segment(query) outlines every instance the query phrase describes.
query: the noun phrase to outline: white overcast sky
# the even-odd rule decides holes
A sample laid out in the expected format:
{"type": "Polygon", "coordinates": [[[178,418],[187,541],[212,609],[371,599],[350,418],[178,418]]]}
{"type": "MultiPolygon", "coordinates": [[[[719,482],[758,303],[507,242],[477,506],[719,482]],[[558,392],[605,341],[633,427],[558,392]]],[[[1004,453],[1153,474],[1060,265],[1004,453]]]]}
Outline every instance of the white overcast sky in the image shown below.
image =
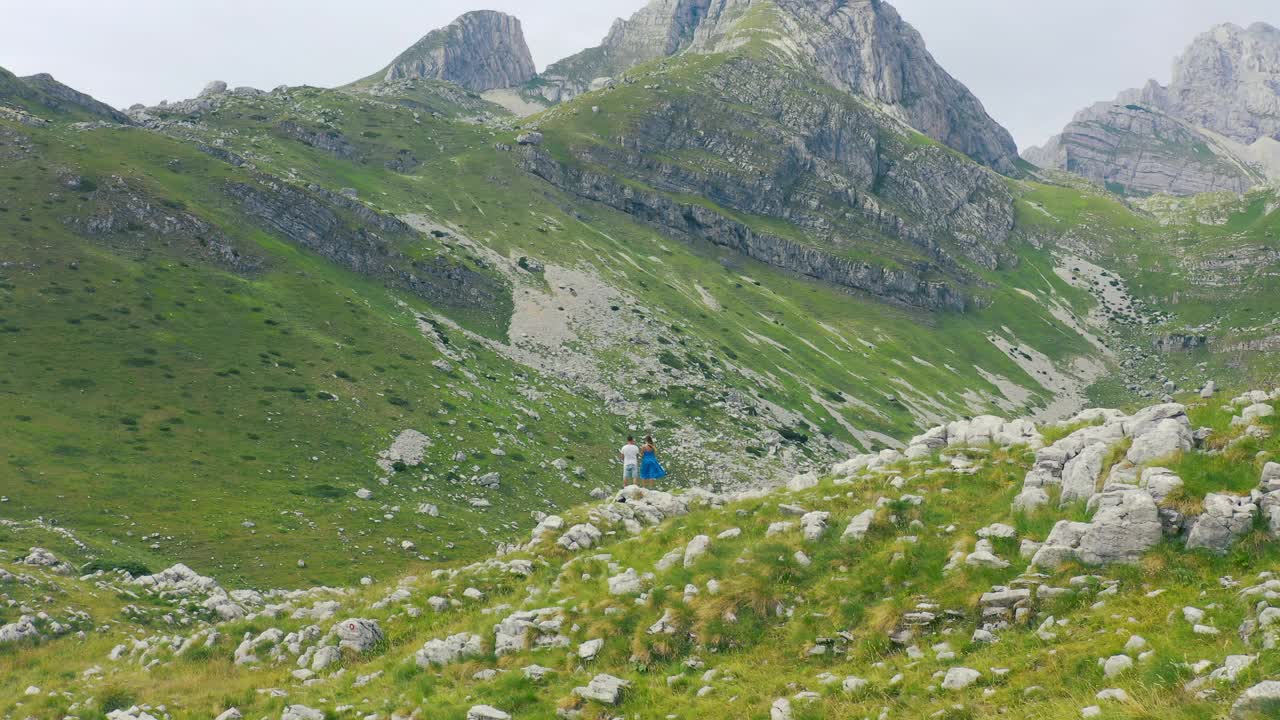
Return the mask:
{"type": "MultiPolygon", "coordinates": [[[[520,16],[538,67],[599,42],[615,17],[631,15],[644,0],[125,0],[0,0],[0,65],[20,75],[44,72],[118,107],[194,96],[207,81],[215,79],[267,89],[282,84],[339,85],[374,72],[422,35],[470,9],[497,9],[520,16]]],[[[972,89],[995,119],[1008,127],[1021,147],[1038,143],[1059,130],[1078,109],[1154,78],[1167,83],[1172,59],[1198,34],[1216,23],[1265,21],[1280,27],[1280,2],[1269,0],[897,0],[892,3],[922,33],[932,53],[946,69],[972,89]]]]}

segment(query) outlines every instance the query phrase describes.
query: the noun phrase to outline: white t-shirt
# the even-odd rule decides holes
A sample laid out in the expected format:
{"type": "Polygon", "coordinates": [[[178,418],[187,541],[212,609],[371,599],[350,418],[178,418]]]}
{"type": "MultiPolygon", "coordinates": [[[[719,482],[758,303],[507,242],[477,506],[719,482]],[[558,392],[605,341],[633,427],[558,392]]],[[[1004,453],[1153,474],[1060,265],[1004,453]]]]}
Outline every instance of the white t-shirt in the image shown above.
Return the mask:
{"type": "Polygon", "coordinates": [[[631,444],[626,444],[619,450],[623,457],[623,461],[624,465],[636,465],[638,461],[639,450],[638,446],[631,444]]]}

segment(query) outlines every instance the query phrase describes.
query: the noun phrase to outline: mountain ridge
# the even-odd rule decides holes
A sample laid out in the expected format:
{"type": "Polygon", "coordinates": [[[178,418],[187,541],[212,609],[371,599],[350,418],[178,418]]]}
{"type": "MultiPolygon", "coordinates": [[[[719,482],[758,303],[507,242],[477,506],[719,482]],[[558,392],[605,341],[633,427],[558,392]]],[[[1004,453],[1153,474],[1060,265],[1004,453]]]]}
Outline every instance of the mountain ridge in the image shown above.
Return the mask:
{"type": "Polygon", "coordinates": [[[1079,112],[1061,134],[1053,137],[1044,146],[1027,148],[1022,157],[1035,165],[1073,172],[1123,192],[1146,194],[1164,192],[1183,196],[1220,190],[1242,193],[1250,188],[1280,177],[1280,163],[1276,162],[1275,146],[1280,142],[1280,30],[1260,21],[1245,28],[1227,22],[1197,36],[1173,62],[1173,78],[1168,88],[1151,79],[1143,88],[1122,91],[1114,101],[1098,103],[1079,112]]]}

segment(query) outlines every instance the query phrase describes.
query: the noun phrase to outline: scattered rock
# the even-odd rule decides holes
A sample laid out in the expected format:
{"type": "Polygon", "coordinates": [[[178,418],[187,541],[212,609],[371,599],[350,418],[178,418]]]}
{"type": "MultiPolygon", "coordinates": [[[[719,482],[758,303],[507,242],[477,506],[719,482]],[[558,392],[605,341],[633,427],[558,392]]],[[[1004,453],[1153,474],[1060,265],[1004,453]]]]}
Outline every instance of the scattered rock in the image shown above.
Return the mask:
{"type": "Polygon", "coordinates": [[[595,675],[586,687],[575,687],[573,693],[587,700],[593,700],[608,705],[616,705],[621,701],[624,690],[630,686],[631,682],[604,673],[595,675]]]}
{"type": "Polygon", "coordinates": [[[511,720],[511,715],[498,709],[488,705],[478,705],[470,708],[467,713],[466,720],[511,720]]]}
{"type": "Polygon", "coordinates": [[[941,686],[943,689],[955,691],[963,689],[971,685],[979,679],[981,675],[978,671],[964,667],[953,667],[947,671],[941,686]]]}
{"type": "Polygon", "coordinates": [[[415,653],[415,661],[417,665],[424,668],[432,665],[443,666],[461,660],[481,655],[483,651],[483,640],[479,635],[472,633],[461,633],[442,639],[434,639],[427,642],[422,649],[415,653]]]}

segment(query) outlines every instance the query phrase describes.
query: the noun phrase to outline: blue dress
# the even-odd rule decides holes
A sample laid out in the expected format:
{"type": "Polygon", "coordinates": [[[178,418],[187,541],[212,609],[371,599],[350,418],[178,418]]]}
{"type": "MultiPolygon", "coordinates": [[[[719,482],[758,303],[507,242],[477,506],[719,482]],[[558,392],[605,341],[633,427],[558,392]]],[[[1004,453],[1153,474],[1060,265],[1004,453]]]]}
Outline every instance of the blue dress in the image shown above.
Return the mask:
{"type": "Polygon", "coordinates": [[[642,456],[639,470],[640,478],[647,480],[654,480],[663,478],[667,475],[665,471],[652,450],[645,450],[642,456]]]}

